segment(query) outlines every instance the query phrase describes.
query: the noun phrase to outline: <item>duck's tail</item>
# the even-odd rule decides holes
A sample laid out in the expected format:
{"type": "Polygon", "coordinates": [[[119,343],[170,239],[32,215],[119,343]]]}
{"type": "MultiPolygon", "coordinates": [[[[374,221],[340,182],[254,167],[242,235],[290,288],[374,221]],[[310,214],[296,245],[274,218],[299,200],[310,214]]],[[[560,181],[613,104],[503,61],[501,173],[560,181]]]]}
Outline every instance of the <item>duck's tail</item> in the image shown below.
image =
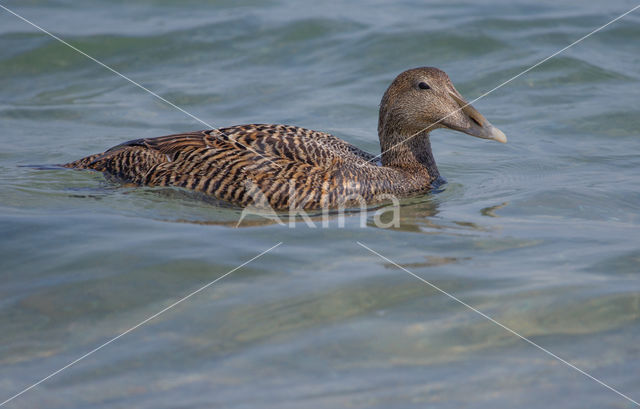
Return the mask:
{"type": "Polygon", "coordinates": [[[63,167],[69,168],[84,169],[96,169],[96,164],[98,163],[97,159],[104,154],[95,154],[80,159],[75,161],[60,165],[63,167]]]}
{"type": "Polygon", "coordinates": [[[90,169],[106,173],[126,181],[141,184],[148,184],[151,180],[147,178],[155,175],[150,175],[150,171],[160,165],[171,161],[167,155],[154,150],[138,146],[129,143],[120,145],[108,150],[104,153],[94,154],[63,165],[62,166],[67,168],[84,169],[90,169]]]}

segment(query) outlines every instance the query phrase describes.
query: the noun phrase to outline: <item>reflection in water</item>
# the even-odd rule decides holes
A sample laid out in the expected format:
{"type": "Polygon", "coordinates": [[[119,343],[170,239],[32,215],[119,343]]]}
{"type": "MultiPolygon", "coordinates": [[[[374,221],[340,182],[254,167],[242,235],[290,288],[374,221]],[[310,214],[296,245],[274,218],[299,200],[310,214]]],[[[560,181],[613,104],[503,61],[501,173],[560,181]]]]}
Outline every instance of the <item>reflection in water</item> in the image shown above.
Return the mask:
{"type": "MultiPolygon", "coordinates": [[[[392,203],[375,204],[365,208],[348,208],[343,211],[332,209],[325,212],[320,210],[300,212],[296,211],[288,212],[284,211],[268,212],[251,211],[243,215],[243,209],[226,204],[224,213],[216,213],[216,220],[162,219],[163,221],[207,225],[214,225],[238,228],[245,227],[268,226],[277,224],[292,227],[333,228],[340,228],[346,225],[352,226],[359,222],[362,227],[390,228],[408,231],[421,231],[411,223],[423,223],[434,228],[445,228],[429,222],[429,218],[437,214],[437,202],[433,200],[428,195],[418,199],[414,198],[401,201],[399,207],[395,207],[392,203]],[[394,217],[398,217],[400,226],[393,226],[394,217]]],[[[193,195],[190,191],[173,188],[163,188],[164,193],[192,201],[215,206],[220,202],[200,194],[193,195]]]]}
{"type": "MultiPolygon", "coordinates": [[[[471,257],[465,257],[461,258],[453,257],[426,256],[423,257],[427,260],[424,262],[402,263],[397,263],[402,267],[409,269],[411,268],[434,267],[440,266],[453,263],[457,263],[461,261],[471,260],[471,257]]],[[[393,268],[398,269],[398,267],[391,263],[386,263],[383,265],[387,268],[393,268]]]]}
{"type": "MultiPolygon", "coordinates": [[[[389,204],[379,204],[368,207],[364,210],[357,208],[346,209],[342,212],[332,209],[325,213],[318,211],[305,212],[304,215],[280,211],[261,214],[252,212],[243,216],[242,209],[225,204],[221,209],[219,205],[219,201],[181,189],[164,189],[163,193],[197,203],[212,206],[217,210],[214,214],[208,213],[209,219],[164,218],[160,219],[169,222],[222,226],[234,228],[240,228],[279,225],[295,228],[309,227],[314,228],[342,228],[347,225],[351,227],[357,226],[427,234],[439,234],[445,231],[454,235],[466,231],[487,232],[491,229],[475,222],[437,219],[439,202],[431,193],[419,198],[406,199],[401,201],[399,207],[389,204]],[[398,226],[394,226],[394,216],[398,221],[398,226]]],[[[497,210],[505,204],[492,208],[497,210]]]]}
{"type": "Polygon", "coordinates": [[[481,214],[485,216],[494,217],[500,217],[495,214],[495,211],[501,209],[505,207],[509,204],[508,202],[504,202],[498,205],[488,207],[481,209],[481,214]]]}
{"type": "MultiPolygon", "coordinates": [[[[442,219],[436,217],[439,212],[440,201],[432,194],[427,195],[416,199],[405,201],[401,204],[400,213],[400,227],[392,226],[388,228],[399,231],[420,233],[425,234],[440,234],[446,231],[450,235],[465,234],[470,231],[477,232],[486,232],[490,230],[489,228],[470,221],[450,220],[442,219]]],[[[369,223],[369,227],[376,227],[374,223],[369,223]]]]}

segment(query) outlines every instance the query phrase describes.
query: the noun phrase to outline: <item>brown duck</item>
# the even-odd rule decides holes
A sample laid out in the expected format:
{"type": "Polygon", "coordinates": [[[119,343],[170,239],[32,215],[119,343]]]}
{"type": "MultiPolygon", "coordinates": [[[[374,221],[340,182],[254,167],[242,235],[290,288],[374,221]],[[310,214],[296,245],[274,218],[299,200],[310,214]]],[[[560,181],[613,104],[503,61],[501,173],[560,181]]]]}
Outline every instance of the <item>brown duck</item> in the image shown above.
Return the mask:
{"type": "Polygon", "coordinates": [[[507,142],[504,133],[494,127],[457,92],[446,73],[436,68],[423,67],[408,70],[398,75],[386,91],[380,105],[378,131],[382,154],[374,156],[330,134],[287,125],[252,124],[129,141],[108,150],[64,165],[69,168],[94,169],[140,185],[181,187],[205,193],[223,201],[242,206],[270,206],[274,209],[302,208],[306,209],[331,208],[365,202],[370,203],[380,202],[390,196],[405,197],[428,191],[440,176],[432,154],[429,131],[439,128],[448,128],[481,138],[507,142]]]}

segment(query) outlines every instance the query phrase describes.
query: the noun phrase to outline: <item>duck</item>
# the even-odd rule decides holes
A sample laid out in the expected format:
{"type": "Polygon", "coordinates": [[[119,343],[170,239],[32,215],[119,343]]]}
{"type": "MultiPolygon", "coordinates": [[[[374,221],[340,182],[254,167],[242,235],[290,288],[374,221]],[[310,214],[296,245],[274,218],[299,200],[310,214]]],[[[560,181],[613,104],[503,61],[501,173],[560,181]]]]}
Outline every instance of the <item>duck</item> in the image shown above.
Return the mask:
{"type": "Polygon", "coordinates": [[[404,198],[425,194],[442,182],[431,148],[430,132],[439,128],[446,128],[480,138],[506,143],[507,137],[462,97],[444,71],[434,67],[420,67],[404,71],[395,78],[385,92],[379,106],[378,134],[381,153],[375,156],[329,133],[283,124],[251,124],[131,140],[99,153],[62,165],[67,168],[88,169],[105,173],[125,182],[143,186],[167,186],[183,188],[203,193],[225,203],[243,208],[249,206],[268,207],[274,210],[302,209],[306,210],[345,207],[360,203],[375,204],[393,197],[404,198]]]}

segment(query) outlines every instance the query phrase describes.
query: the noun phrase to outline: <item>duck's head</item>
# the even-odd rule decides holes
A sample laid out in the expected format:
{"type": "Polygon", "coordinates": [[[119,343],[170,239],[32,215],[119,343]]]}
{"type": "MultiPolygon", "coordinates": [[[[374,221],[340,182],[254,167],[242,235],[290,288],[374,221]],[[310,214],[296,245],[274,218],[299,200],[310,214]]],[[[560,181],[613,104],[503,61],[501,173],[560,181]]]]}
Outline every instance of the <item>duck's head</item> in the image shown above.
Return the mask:
{"type": "Polygon", "coordinates": [[[396,77],[383,96],[380,107],[379,132],[382,141],[383,135],[389,135],[393,134],[397,137],[410,137],[424,131],[428,132],[438,128],[448,128],[481,138],[494,140],[499,142],[506,143],[507,139],[504,133],[494,126],[471,105],[467,103],[460,93],[456,90],[446,73],[439,69],[431,67],[422,67],[405,71],[396,77]]]}

